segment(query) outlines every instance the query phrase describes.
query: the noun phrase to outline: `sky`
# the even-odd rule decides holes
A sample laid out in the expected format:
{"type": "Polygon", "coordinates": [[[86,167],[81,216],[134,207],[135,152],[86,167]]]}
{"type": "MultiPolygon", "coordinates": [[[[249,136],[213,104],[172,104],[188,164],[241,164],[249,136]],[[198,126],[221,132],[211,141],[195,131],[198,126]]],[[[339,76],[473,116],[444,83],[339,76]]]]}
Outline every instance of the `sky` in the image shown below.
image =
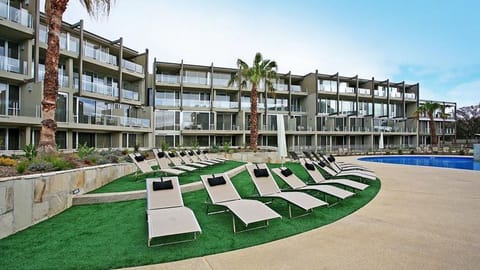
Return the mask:
{"type": "Polygon", "coordinates": [[[343,76],[354,76],[358,74],[361,78],[384,80],[388,79],[392,82],[420,83],[420,99],[457,102],[458,107],[480,104],[480,17],[477,13],[480,8],[480,1],[414,0],[379,1],[369,0],[299,0],[295,1],[273,0],[203,0],[178,0],[172,1],[158,0],[116,1],[109,15],[91,19],[77,0],[70,0],[63,19],[72,24],[83,18],[86,30],[112,40],[123,37],[125,46],[141,52],[148,48],[152,64],[154,56],[159,61],[179,63],[182,59],[187,64],[209,65],[213,62],[215,66],[234,68],[238,57],[250,64],[256,52],[261,52],[265,58],[276,61],[282,74],[290,71],[296,75],[304,75],[317,70],[325,75],[338,72],[343,76]]]}

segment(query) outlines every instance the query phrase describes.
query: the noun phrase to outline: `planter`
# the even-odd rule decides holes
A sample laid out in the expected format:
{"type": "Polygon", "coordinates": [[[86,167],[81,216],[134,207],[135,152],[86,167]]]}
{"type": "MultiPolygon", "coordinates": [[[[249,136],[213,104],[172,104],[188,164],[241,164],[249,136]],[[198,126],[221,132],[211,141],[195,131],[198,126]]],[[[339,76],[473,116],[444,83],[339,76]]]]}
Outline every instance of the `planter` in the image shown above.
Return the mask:
{"type": "Polygon", "coordinates": [[[120,177],[134,172],[136,169],[135,165],[130,163],[124,163],[120,164],[109,164],[75,169],[71,170],[2,178],[0,178],[0,239],[31,226],[50,217],[54,216],[71,207],[73,193],[78,194],[86,193],[102,186],[120,177]]]}

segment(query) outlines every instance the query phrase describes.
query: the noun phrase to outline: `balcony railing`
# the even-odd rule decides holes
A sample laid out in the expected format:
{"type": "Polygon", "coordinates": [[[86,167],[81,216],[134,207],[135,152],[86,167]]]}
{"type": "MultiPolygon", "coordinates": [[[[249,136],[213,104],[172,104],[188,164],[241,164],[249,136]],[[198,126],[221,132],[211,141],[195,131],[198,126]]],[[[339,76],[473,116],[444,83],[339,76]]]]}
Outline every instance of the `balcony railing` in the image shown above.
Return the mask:
{"type": "Polygon", "coordinates": [[[405,93],[404,96],[405,94],[405,99],[413,99],[413,101],[416,97],[415,93],[405,93]]]}
{"type": "Polygon", "coordinates": [[[371,95],[370,89],[358,88],[358,91],[359,95],[369,95],[367,96],[371,95]]]}
{"type": "Polygon", "coordinates": [[[139,101],[139,95],[138,91],[125,89],[122,89],[122,98],[135,101],[139,101]]]}
{"type": "Polygon", "coordinates": [[[225,87],[238,88],[238,84],[239,83],[235,82],[230,86],[228,86],[230,79],[224,78],[213,78],[213,85],[216,86],[225,87]]]}
{"type": "Polygon", "coordinates": [[[278,84],[274,84],[273,86],[276,91],[288,91],[288,86],[287,84],[283,84],[277,83],[278,84]]]}
{"type": "Polygon", "coordinates": [[[208,100],[194,100],[184,99],[182,105],[188,107],[199,107],[206,108],[210,107],[210,101],[208,100]]]}
{"type": "Polygon", "coordinates": [[[390,97],[395,98],[402,98],[402,93],[396,92],[391,92],[390,95],[390,97]]]}
{"type": "Polygon", "coordinates": [[[142,66],[138,64],[128,60],[122,59],[122,67],[128,70],[136,73],[143,74],[143,66],[142,66]]]}
{"type": "Polygon", "coordinates": [[[223,123],[217,123],[216,128],[216,130],[229,131],[240,130],[240,126],[236,125],[226,124],[222,122],[223,123]]]}
{"type": "Polygon", "coordinates": [[[17,73],[22,74],[26,74],[26,68],[27,62],[25,61],[21,61],[20,59],[16,59],[4,56],[0,56],[0,70],[4,71],[17,73]]]}
{"type": "Polygon", "coordinates": [[[178,107],[180,104],[180,100],[178,99],[162,99],[158,98],[157,100],[156,98],[156,106],[165,106],[178,107]]]}
{"type": "Polygon", "coordinates": [[[328,85],[328,86],[323,84],[319,84],[318,86],[318,90],[324,92],[336,92],[336,88],[333,88],[328,85]]]}
{"type": "Polygon", "coordinates": [[[156,81],[159,82],[171,84],[179,84],[180,82],[180,76],[176,75],[164,74],[156,74],[156,81]]]}
{"type": "Polygon", "coordinates": [[[206,77],[192,76],[186,76],[183,78],[183,82],[186,83],[190,84],[205,85],[209,85],[209,82],[206,77]]]}
{"type": "Polygon", "coordinates": [[[28,13],[29,12],[25,9],[20,9],[7,5],[4,1],[0,2],[0,17],[4,18],[12,22],[14,22],[20,24],[29,28],[32,28],[32,15],[28,13]]]}
{"type": "Polygon", "coordinates": [[[137,127],[148,128],[150,127],[150,120],[148,119],[119,116],[106,115],[100,114],[93,114],[91,115],[85,115],[81,116],[77,115],[74,115],[74,120],[76,123],[89,124],[103,125],[110,126],[133,127],[137,127]]]}
{"type": "Polygon", "coordinates": [[[382,90],[374,90],[374,95],[380,97],[386,97],[386,91],[382,90]]]}
{"type": "Polygon", "coordinates": [[[85,46],[84,49],[85,56],[99,61],[103,63],[106,63],[112,65],[117,66],[117,57],[115,56],[100,50],[91,48],[92,47],[85,46]]]}
{"type": "MultiPolygon", "coordinates": [[[[119,93],[118,92],[118,87],[103,84],[99,83],[95,83],[93,82],[84,80],[82,83],[82,90],[89,92],[108,96],[117,97],[118,97],[119,93]]],[[[76,77],[74,80],[74,85],[77,90],[79,81],[76,77]]]]}
{"type": "Polygon", "coordinates": [[[234,109],[238,108],[238,102],[230,101],[213,101],[215,102],[213,104],[214,108],[219,108],[234,109]]]}
{"type": "Polygon", "coordinates": [[[291,85],[291,91],[297,92],[301,92],[302,90],[300,85],[291,85]]]}
{"type": "MultiPolygon", "coordinates": [[[[69,76],[65,75],[64,74],[64,70],[63,72],[60,68],[59,70],[58,77],[58,83],[59,87],[66,88],[70,87],[69,86],[69,76]]],[[[39,67],[38,73],[39,77],[38,79],[39,81],[43,81],[45,76],[45,65],[40,64],[39,67]]],[[[33,71],[32,72],[33,74],[33,71]]]]}

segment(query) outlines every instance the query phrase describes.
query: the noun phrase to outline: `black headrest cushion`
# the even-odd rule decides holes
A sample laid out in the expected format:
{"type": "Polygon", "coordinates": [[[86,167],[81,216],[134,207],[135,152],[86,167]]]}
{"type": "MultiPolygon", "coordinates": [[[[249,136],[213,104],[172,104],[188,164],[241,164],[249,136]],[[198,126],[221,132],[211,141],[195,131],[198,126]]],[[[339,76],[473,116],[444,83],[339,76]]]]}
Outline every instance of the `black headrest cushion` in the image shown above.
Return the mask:
{"type": "Polygon", "coordinates": [[[328,159],[327,157],[328,161],[333,162],[335,161],[335,157],[333,155],[329,155],[328,159]]]}
{"type": "Polygon", "coordinates": [[[158,152],[157,156],[159,157],[157,158],[161,158],[165,157],[165,153],[163,152],[158,152]]]}
{"type": "Polygon", "coordinates": [[[193,151],[189,151],[188,153],[191,157],[192,155],[193,157],[194,153],[193,151]]]}
{"type": "Polygon", "coordinates": [[[145,160],[145,157],[143,155],[139,154],[138,155],[136,154],[134,158],[135,158],[136,161],[140,162],[145,160]]]}
{"type": "Polygon", "coordinates": [[[182,151],[181,153],[180,151],[180,156],[182,156],[182,157],[186,155],[186,153],[182,151]]]}
{"type": "Polygon", "coordinates": [[[311,163],[305,163],[305,167],[309,170],[314,171],[315,170],[315,166],[311,163]]]}
{"type": "Polygon", "coordinates": [[[169,157],[175,157],[175,154],[172,152],[170,152],[168,153],[169,157]]]}
{"type": "Polygon", "coordinates": [[[202,151],[198,150],[195,152],[200,155],[202,153],[200,152],[202,151]]]}
{"type": "Polygon", "coordinates": [[[293,174],[293,172],[288,168],[284,168],[286,169],[281,170],[282,176],[283,174],[286,178],[287,177],[293,174]]]}
{"type": "Polygon", "coordinates": [[[327,164],[322,161],[319,161],[318,163],[321,167],[325,167],[326,165],[327,164]]]}
{"type": "Polygon", "coordinates": [[[254,169],[254,173],[255,177],[268,177],[269,175],[268,171],[267,169],[263,169],[257,168],[258,169],[254,169]]]}
{"type": "Polygon", "coordinates": [[[168,181],[160,181],[162,182],[154,181],[153,184],[153,189],[154,191],[161,190],[169,189],[173,189],[172,181],[170,180],[168,181]]]}
{"type": "Polygon", "coordinates": [[[208,182],[210,186],[213,186],[226,184],[226,182],[223,176],[218,176],[216,177],[212,177],[207,179],[208,182]]]}

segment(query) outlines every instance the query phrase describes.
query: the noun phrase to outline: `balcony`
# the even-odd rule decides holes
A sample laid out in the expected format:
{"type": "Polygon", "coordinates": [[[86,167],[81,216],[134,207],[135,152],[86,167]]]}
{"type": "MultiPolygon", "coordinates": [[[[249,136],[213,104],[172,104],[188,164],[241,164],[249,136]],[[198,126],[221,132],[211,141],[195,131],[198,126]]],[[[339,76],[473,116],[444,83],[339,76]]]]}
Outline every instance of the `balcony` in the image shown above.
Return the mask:
{"type": "Polygon", "coordinates": [[[318,90],[322,92],[326,92],[337,93],[336,88],[334,88],[329,85],[319,84],[318,86],[318,90]]]}
{"type": "Polygon", "coordinates": [[[240,126],[233,124],[226,124],[222,122],[223,123],[217,123],[216,128],[216,130],[227,131],[238,131],[240,130],[240,126]]]}
{"type": "Polygon", "coordinates": [[[88,124],[103,125],[110,126],[129,127],[133,127],[150,128],[150,119],[136,118],[121,116],[117,116],[98,114],[93,114],[91,115],[85,115],[81,116],[77,115],[74,115],[74,119],[75,123],[88,124]]]}
{"type": "Polygon", "coordinates": [[[216,108],[234,109],[236,109],[238,108],[238,102],[232,101],[214,101],[213,105],[215,109],[216,108]]]}
{"type": "Polygon", "coordinates": [[[28,11],[24,9],[20,9],[10,6],[9,6],[4,2],[0,2],[0,17],[7,19],[9,21],[20,24],[26,27],[31,28],[32,28],[32,15],[28,13],[28,11]]]}
{"type": "Polygon", "coordinates": [[[370,96],[371,94],[371,93],[370,89],[360,88],[358,88],[358,91],[359,95],[363,95],[370,96]]]}
{"type": "Polygon", "coordinates": [[[238,88],[238,84],[239,83],[235,82],[230,86],[228,84],[230,81],[230,79],[226,78],[213,78],[213,86],[222,87],[238,88]]]}
{"type": "Polygon", "coordinates": [[[209,82],[206,77],[194,76],[186,76],[183,78],[183,82],[188,84],[205,85],[209,85],[209,82]]]}
{"type": "Polygon", "coordinates": [[[274,84],[273,86],[276,91],[288,91],[288,86],[287,84],[283,84],[277,83],[278,84],[274,84]]]}
{"type": "Polygon", "coordinates": [[[386,97],[386,91],[382,90],[374,90],[374,96],[379,97],[386,97]]]}
{"type": "MultiPolygon", "coordinates": [[[[63,74],[66,72],[60,69],[59,68],[58,77],[58,83],[59,87],[64,88],[68,88],[69,86],[69,76],[63,74]]],[[[45,65],[41,64],[39,65],[38,74],[39,78],[38,79],[39,81],[43,81],[45,76],[45,65]]]]}
{"type": "Polygon", "coordinates": [[[21,61],[20,59],[16,59],[4,56],[0,56],[0,71],[4,71],[17,73],[22,74],[26,74],[26,68],[27,62],[25,61],[21,61]]]}
{"type": "Polygon", "coordinates": [[[180,100],[178,99],[156,99],[156,106],[166,106],[175,107],[179,107],[180,103],[180,100]]]}
{"type": "Polygon", "coordinates": [[[125,99],[135,101],[139,101],[139,95],[138,91],[134,90],[122,89],[122,98],[125,99]]]}
{"type": "Polygon", "coordinates": [[[353,94],[355,93],[355,89],[352,87],[346,87],[342,89],[339,89],[340,94],[341,93],[348,94],[353,94]]]}
{"type": "Polygon", "coordinates": [[[103,63],[109,64],[115,66],[117,66],[117,57],[115,56],[100,50],[91,48],[92,47],[85,46],[84,50],[85,56],[86,57],[94,59],[103,63]]]}
{"type": "Polygon", "coordinates": [[[179,84],[180,82],[180,76],[176,75],[164,74],[156,74],[156,82],[160,82],[170,84],[179,84]]]}
{"type": "Polygon", "coordinates": [[[415,93],[406,93],[404,94],[405,98],[406,99],[410,99],[415,100],[416,98],[416,97],[415,93]]]}
{"type": "MultiPolygon", "coordinates": [[[[103,95],[115,97],[118,97],[119,93],[118,92],[118,87],[108,85],[99,83],[96,83],[89,81],[84,80],[82,83],[82,90],[88,92],[103,95]]],[[[79,81],[76,77],[74,83],[76,89],[78,89],[78,85],[79,81]]]]}
{"type": "Polygon", "coordinates": [[[296,92],[302,92],[301,86],[299,85],[291,85],[291,91],[296,92]]]}
{"type": "Polygon", "coordinates": [[[391,92],[390,95],[391,98],[402,98],[402,93],[396,92],[391,92]]]}
{"type": "Polygon", "coordinates": [[[208,100],[194,100],[184,99],[183,102],[183,106],[188,107],[194,107],[209,108],[210,106],[210,101],[208,100]]]}
{"type": "Polygon", "coordinates": [[[122,59],[122,67],[132,72],[136,73],[143,74],[143,66],[142,66],[138,64],[128,60],[122,59]]]}

